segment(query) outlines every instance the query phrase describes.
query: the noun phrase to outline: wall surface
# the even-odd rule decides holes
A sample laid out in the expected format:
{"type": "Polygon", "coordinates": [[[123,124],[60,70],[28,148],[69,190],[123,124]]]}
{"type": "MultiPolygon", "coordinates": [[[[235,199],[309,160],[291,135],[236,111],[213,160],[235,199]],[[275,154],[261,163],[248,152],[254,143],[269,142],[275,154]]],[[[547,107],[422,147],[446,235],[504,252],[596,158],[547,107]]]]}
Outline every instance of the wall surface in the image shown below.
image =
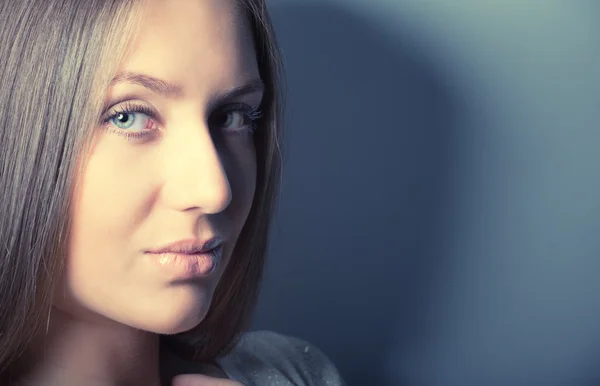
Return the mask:
{"type": "Polygon", "coordinates": [[[544,385],[586,386],[600,381],[600,25],[600,1],[447,0],[270,0],[270,7],[288,69],[287,151],[280,209],[275,223],[269,263],[254,328],[275,330],[305,338],[320,347],[337,365],[350,386],[369,385],[447,386],[544,385]]]}

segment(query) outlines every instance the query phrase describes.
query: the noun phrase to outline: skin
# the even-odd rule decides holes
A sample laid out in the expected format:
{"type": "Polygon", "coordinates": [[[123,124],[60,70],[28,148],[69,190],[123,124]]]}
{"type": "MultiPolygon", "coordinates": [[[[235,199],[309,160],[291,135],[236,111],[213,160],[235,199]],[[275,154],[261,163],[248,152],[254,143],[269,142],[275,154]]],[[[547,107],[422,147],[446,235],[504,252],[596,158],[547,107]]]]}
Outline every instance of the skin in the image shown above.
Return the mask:
{"type": "MultiPolygon", "coordinates": [[[[177,92],[162,96],[128,80],[113,84],[106,92],[107,107],[122,100],[153,108],[159,114],[153,118],[137,112],[132,127],[124,129],[117,127],[118,119],[98,124],[95,138],[75,194],[72,231],[64,278],[60,280],[46,335],[35,338],[28,358],[26,384],[45,385],[160,385],[158,334],[172,334],[188,330],[199,324],[208,311],[214,290],[226,266],[238,236],[250,210],[256,183],[256,157],[249,120],[244,111],[223,112],[229,103],[241,103],[257,109],[263,96],[260,89],[237,97],[223,105],[211,106],[228,91],[260,78],[249,27],[232,0],[145,0],[141,30],[119,70],[160,78],[177,86],[177,92]],[[225,239],[222,262],[209,276],[191,280],[181,280],[155,263],[143,252],[183,239],[208,239],[217,234],[225,239]],[[143,137],[125,137],[130,132],[145,132],[143,137]]],[[[235,385],[233,381],[198,375],[186,375],[174,378],[173,385],[235,385]]],[[[124,102],[108,108],[107,114],[122,111],[128,102],[124,102]]]]}

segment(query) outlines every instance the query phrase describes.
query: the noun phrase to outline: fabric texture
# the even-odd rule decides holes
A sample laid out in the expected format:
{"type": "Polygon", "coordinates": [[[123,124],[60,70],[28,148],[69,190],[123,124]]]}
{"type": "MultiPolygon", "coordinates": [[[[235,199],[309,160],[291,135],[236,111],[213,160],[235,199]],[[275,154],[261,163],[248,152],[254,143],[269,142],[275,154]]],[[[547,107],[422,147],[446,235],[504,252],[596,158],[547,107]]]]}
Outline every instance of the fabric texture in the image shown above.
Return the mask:
{"type": "Polygon", "coordinates": [[[320,350],[306,342],[299,339],[268,331],[257,331],[244,334],[234,349],[227,355],[217,361],[229,378],[240,382],[247,386],[285,386],[292,385],[321,386],[346,386],[333,364],[320,350]]]}

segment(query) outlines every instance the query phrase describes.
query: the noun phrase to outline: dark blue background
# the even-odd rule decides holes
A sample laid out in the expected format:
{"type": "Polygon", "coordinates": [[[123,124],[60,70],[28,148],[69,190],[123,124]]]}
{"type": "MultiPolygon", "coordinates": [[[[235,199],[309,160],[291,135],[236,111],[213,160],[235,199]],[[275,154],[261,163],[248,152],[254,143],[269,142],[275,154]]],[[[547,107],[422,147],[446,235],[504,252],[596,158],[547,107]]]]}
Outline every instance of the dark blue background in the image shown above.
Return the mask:
{"type": "Polygon", "coordinates": [[[336,363],[349,385],[467,386],[492,385],[590,385],[600,378],[600,29],[600,3],[592,1],[363,0],[341,1],[273,0],[269,3],[286,61],[289,87],[285,168],[281,206],[275,223],[266,279],[254,326],[299,336],[317,345],[336,363]]]}

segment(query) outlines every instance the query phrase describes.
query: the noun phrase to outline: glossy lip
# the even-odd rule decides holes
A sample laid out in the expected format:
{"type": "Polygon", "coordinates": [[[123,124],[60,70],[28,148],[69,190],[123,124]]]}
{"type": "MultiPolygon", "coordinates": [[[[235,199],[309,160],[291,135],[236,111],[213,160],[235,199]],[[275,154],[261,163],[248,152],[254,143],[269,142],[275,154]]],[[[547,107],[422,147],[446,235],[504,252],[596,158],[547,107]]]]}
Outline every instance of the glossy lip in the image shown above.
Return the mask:
{"type": "Polygon", "coordinates": [[[205,241],[194,239],[183,240],[168,244],[160,248],[145,251],[145,254],[149,256],[161,269],[171,273],[178,279],[189,279],[208,276],[215,271],[220,262],[223,252],[223,238],[216,237],[205,241]]]}
{"type": "Polygon", "coordinates": [[[190,254],[188,255],[196,254],[207,253],[223,244],[223,239],[219,237],[215,237],[204,241],[197,239],[190,239],[177,241],[155,249],[145,251],[145,253],[160,254],[190,254]]]}

